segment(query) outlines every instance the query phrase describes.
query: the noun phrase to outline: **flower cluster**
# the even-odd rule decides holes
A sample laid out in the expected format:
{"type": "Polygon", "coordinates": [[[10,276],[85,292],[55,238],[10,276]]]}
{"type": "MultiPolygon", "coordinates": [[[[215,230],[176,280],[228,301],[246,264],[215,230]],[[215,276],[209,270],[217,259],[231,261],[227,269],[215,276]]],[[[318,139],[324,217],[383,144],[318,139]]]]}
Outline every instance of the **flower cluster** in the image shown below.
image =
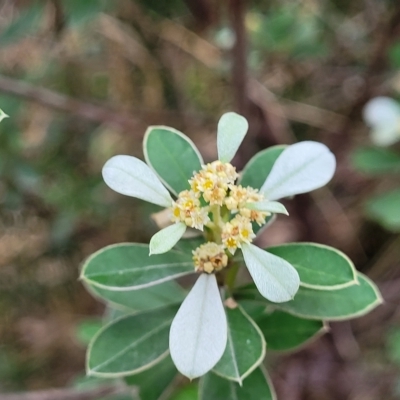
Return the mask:
{"type": "MultiPolygon", "coordinates": [[[[194,268],[200,275],[175,316],[170,329],[170,354],[179,371],[191,378],[199,377],[213,368],[223,355],[227,342],[227,323],[224,307],[216,277],[216,273],[228,266],[229,255],[240,249],[245,263],[261,295],[270,301],[278,303],[291,300],[299,289],[300,279],[297,270],[286,260],[256,246],[252,242],[255,237],[254,224],[263,225],[268,215],[280,213],[288,214],[284,206],[276,200],[313,190],[323,186],[332,178],[336,166],[334,156],[324,144],[308,141],[273,150],[273,165],[257,188],[246,187],[230,163],[247,132],[248,124],[245,118],[235,113],[227,113],[222,116],[218,124],[217,146],[218,160],[206,165],[195,146],[186,136],[172,128],[164,127],[151,127],[146,134],[144,144],[145,156],[148,163],[153,169],[137,158],[122,155],[111,158],[103,167],[103,176],[107,184],[117,192],[142,199],[171,210],[172,225],[162,229],[153,236],[149,244],[150,255],[166,253],[172,249],[182,237],[188,227],[203,231],[206,242],[193,251],[194,268]],[[176,159],[149,144],[151,136],[156,137],[152,144],[162,141],[176,144],[184,156],[181,160],[176,159]],[[176,195],[175,201],[169,193],[176,195]]],[[[156,282],[165,281],[167,272],[163,271],[163,277],[156,282]]],[[[253,167],[252,174],[262,172],[253,167]]],[[[267,164],[272,162],[267,156],[267,164]]]]}
{"type": "MultiPolygon", "coordinates": [[[[186,226],[204,231],[204,226],[208,227],[213,233],[213,240],[223,245],[214,244],[223,250],[227,250],[233,255],[238,248],[244,243],[251,243],[255,235],[253,231],[252,222],[256,222],[261,227],[265,222],[265,218],[272,213],[263,211],[254,210],[249,208],[250,204],[259,202],[264,200],[264,196],[255,189],[234,184],[238,176],[234,166],[229,163],[223,163],[218,160],[202,166],[201,170],[195,174],[189,181],[191,189],[180,192],[176,201],[172,202],[172,213],[171,220],[176,223],[183,222],[186,226]]],[[[195,270],[210,273],[221,269],[220,263],[213,268],[204,268],[195,261],[195,270]]],[[[213,257],[214,247],[210,247],[210,257],[213,257]]],[[[200,251],[204,254],[205,248],[200,251]]],[[[197,255],[194,260],[198,260],[197,255]]]]}
{"type": "Polygon", "coordinates": [[[172,215],[171,220],[176,223],[179,222],[183,222],[189,227],[195,228],[203,231],[204,224],[205,226],[210,220],[208,215],[209,207],[202,207],[198,194],[191,190],[185,190],[180,193],[177,200],[172,204],[172,215]]]}
{"type": "Polygon", "coordinates": [[[196,272],[202,272],[211,273],[222,269],[227,266],[228,262],[228,258],[225,252],[224,247],[213,242],[208,242],[198,247],[194,252],[193,250],[193,259],[195,266],[196,272]]]}

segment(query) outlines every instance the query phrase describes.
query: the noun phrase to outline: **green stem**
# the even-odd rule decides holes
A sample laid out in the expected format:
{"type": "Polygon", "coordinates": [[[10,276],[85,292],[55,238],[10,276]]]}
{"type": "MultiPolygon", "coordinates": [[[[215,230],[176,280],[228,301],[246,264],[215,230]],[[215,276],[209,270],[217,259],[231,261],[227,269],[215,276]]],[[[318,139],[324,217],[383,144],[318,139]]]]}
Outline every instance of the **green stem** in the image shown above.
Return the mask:
{"type": "Polygon", "coordinates": [[[221,236],[222,230],[222,226],[223,222],[221,216],[221,207],[217,205],[215,205],[211,207],[211,211],[213,218],[214,227],[213,228],[214,239],[216,243],[221,244],[222,242],[221,236]]]}
{"type": "Polygon", "coordinates": [[[225,277],[225,283],[228,288],[229,291],[232,292],[234,288],[237,274],[239,270],[240,266],[240,264],[238,263],[233,263],[231,267],[228,269],[227,269],[225,277]]]}

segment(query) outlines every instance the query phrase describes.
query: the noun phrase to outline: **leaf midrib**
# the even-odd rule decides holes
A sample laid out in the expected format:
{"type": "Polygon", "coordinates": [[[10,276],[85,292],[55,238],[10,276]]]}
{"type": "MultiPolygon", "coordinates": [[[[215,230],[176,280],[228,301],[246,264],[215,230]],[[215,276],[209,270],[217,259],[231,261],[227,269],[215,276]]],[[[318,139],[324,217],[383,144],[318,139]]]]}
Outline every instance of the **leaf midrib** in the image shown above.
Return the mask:
{"type": "MultiPolygon", "coordinates": [[[[140,176],[131,174],[131,173],[124,169],[120,167],[112,166],[114,167],[109,167],[107,168],[118,170],[128,175],[135,180],[139,181],[142,184],[149,189],[152,193],[157,195],[157,197],[161,197],[165,198],[164,194],[154,189],[154,187],[148,184],[148,180],[142,180],[140,176]]],[[[159,182],[163,188],[165,188],[164,187],[161,182],[159,182]]],[[[142,192],[138,191],[136,192],[139,194],[142,192]]],[[[171,205],[172,203],[172,198],[171,200],[171,205]]],[[[168,193],[167,189],[165,189],[167,192],[168,193]]]]}
{"type": "Polygon", "coordinates": [[[173,318],[171,318],[166,321],[152,330],[147,333],[134,342],[127,346],[123,349],[107,360],[93,368],[91,368],[91,371],[98,371],[99,369],[104,367],[104,366],[109,364],[117,359],[126,352],[128,351],[148,338],[160,331],[166,326],[171,323],[173,318]]]}
{"type": "MultiPolygon", "coordinates": [[[[293,178],[293,176],[297,175],[303,170],[315,161],[322,155],[320,154],[319,153],[316,157],[309,159],[309,161],[303,164],[303,166],[297,169],[295,174],[289,175],[284,179],[280,180],[272,187],[267,191],[263,190],[263,192],[271,192],[275,191],[288,181],[293,178]]],[[[278,159],[277,159],[274,164],[273,166],[275,165],[276,161],[278,161],[278,159]]],[[[273,168],[272,166],[271,173],[273,169],[273,168]]]]}
{"type": "Polygon", "coordinates": [[[132,268],[128,269],[124,269],[116,271],[105,271],[101,273],[93,273],[85,274],[85,277],[90,278],[102,276],[124,275],[122,274],[126,273],[130,273],[145,272],[153,270],[161,269],[165,269],[179,267],[193,266],[193,261],[188,261],[186,262],[176,263],[162,264],[158,264],[150,265],[143,267],[132,268]]]}

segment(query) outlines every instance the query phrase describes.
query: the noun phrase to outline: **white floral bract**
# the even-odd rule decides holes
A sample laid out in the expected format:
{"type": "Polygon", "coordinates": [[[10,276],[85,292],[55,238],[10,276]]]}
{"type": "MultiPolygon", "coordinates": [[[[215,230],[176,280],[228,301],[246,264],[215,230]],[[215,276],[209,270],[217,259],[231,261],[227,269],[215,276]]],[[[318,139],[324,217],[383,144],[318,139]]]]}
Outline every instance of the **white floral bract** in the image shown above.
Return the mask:
{"type": "Polygon", "coordinates": [[[0,123],[4,118],[8,118],[9,116],[5,113],[4,112],[4,111],[0,109],[0,123]]]}
{"type": "Polygon", "coordinates": [[[299,288],[300,282],[299,276],[297,272],[289,262],[279,257],[267,252],[252,244],[243,244],[242,251],[246,265],[260,293],[266,298],[274,302],[284,302],[292,300],[299,288]]]}
{"type": "MultiPolygon", "coordinates": [[[[180,308],[172,324],[170,334],[170,348],[172,359],[181,373],[192,379],[208,372],[221,358],[227,342],[227,322],[215,274],[202,273],[180,308]]],[[[286,208],[276,200],[313,190],[323,186],[332,178],[336,165],[335,158],[326,146],[318,142],[305,141],[288,146],[276,160],[260,191],[266,200],[252,203],[248,208],[254,210],[288,214],[286,208]]],[[[106,163],[103,169],[104,180],[112,189],[122,194],[139,198],[164,207],[171,207],[173,203],[172,198],[155,173],[141,160],[128,156],[115,156],[106,163]]],[[[290,263],[251,244],[251,240],[241,245],[244,260],[259,291],[267,299],[274,302],[283,302],[291,300],[299,288],[300,280],[297,271],[290,263]]],[[[233,113],[226,113],[219,120],[217,142],[219,161],[227,163],[233,158],[248,129],[247,121],[240,115],[233,113]]],[[[150,254],[159,254],[170,250],[182,236],[186,229],[185,223],[177,222],[154,235],[150,242],[150,254]]]]}
{"type": "Polygon", "coordinates": [[[218,159],[223,162],[229,162],[233,159],[248,130],[248,121],[242,116],[233,112],[231,112],[223,115],[220,119],[218,126],[217,137],[218,159]]]}
{"type": "Polygon", "coordinates": [[[115,191],[122,194],[138,198],[160,206],[171,207],[172,199],[167,189],[162,184],[154,172],[142,161],[134,157],[123,155],[119,155],[113,157],[107,161],[102,170],[103,177],[107,185],[115,191]]]}
{"type": "Polygon", "coordinates": [[[363,113],[364,122],[371,127],[371,140],[375,145],[385,147],[393,144],[400,140],[400,105],[394,100],[388,97],[381,96],[372,99],[364,106],[363,113]]]}
{"type": "Polygon", "coordinates": [[[169,226],[161,230],[152,237],[149,245],[150,247],[150,255],[155,254],[161,254],[166,252],[170,250],[182,237],[186,230],[186,225],[181,222],[169,226]]]}
{"type": "Polygon", "coordinates": [[[335,157],[326,146],[320,143],[309,141],[303,141],[287,147],[278,158],[274,164],[272,169],[265,182],[259,191],[265,195],[268,200],[278,200],[282,198],[308,192],[314,190],[323,186],[329,182],[333,176],[336,166],[335,157]]]}
{"type": "Polygon", "coordinates": [[[227,321],[216,279],[215,274],[201,274],[190,292],[182,304],[172,323],[170,333],[170,340],[169,344],[171,356],[178,370],[183,374],[191,379],[198,377],[205,374],[214,367],[223,355],[227,341],[227,321]]]}

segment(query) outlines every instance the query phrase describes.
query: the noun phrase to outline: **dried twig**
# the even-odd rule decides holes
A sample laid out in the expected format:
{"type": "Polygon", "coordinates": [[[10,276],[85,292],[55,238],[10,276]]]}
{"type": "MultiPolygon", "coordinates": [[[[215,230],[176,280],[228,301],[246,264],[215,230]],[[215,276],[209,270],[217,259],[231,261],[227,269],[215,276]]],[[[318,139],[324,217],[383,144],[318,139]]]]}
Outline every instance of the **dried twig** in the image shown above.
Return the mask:
{"type": "Polygon", "coordinates": [[[235,42],[232,50],[233,64],[233,86],[237,109],[241,114],[246,116],[248,113],[248,94],[247,85],[248,81],[246,45],[246,37],[244,21],[245,13],[245,0],[230,0],[230,10],[232,21],[232,27],[235,33],[235,42]]]}
{"type": "Polygon", "coordinates": [[[139,125],[139,121],[131,115],[120,113],[110,108],[85,102],[69,97],[48,89],[42,88],[11,78],[0,75],[0,92],[6,93],[19,96],[25,99],[34,101],[47,107],[55,109],[64,112],[68,112],[93,121],[115,125],[123,129],[135,132],[139,125]]]}

